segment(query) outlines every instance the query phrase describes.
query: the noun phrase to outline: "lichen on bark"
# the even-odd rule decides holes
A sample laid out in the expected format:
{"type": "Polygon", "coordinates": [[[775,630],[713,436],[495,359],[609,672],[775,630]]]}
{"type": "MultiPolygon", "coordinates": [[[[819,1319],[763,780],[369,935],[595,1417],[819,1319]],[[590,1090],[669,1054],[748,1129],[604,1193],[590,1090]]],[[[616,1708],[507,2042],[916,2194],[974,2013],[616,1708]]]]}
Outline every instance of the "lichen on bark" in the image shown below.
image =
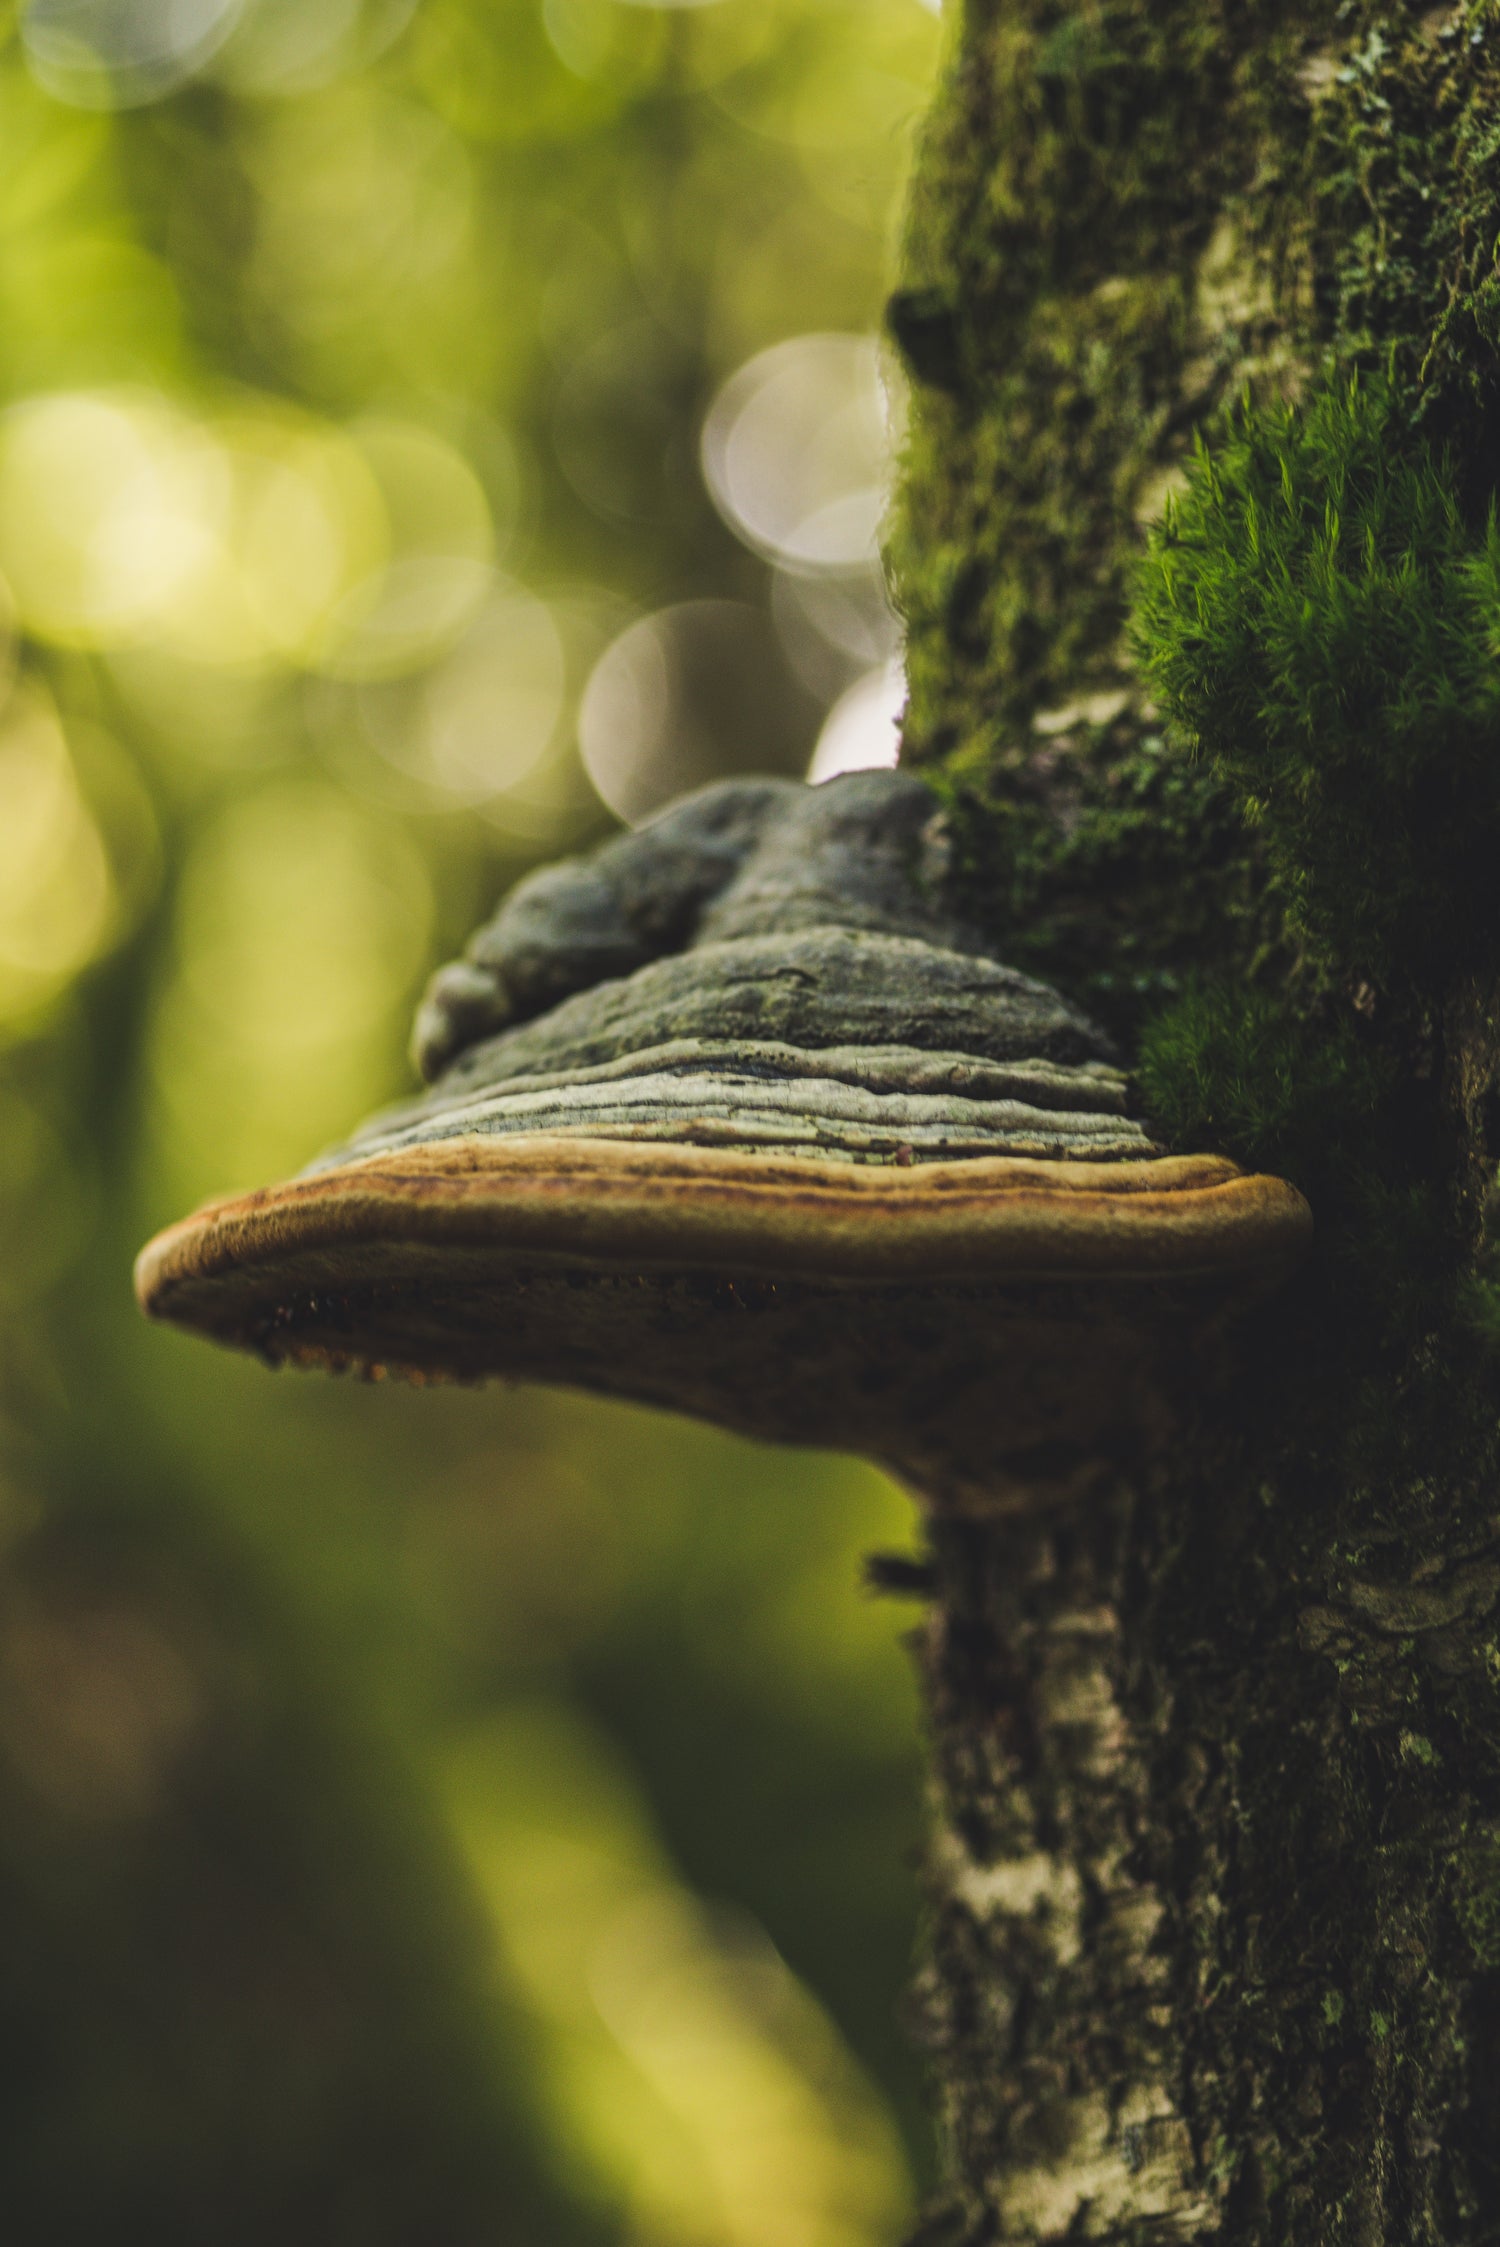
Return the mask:
{"type": "MultiPolygon", "coordinates": [[[[1201,432],[1209,451],[1289,410],[1293,438],[1353,376],[1385,386],[1391,459],[1442,473],[1475,543],[1495,492],[1500,424],[1500,21],[1494,9],[967,0],[919,160],[891,326],[913,373],[914,414],[890,559],[910,638],[906,756],[946,801],[974,903],[1005,956],[1087,1004],[1142,1057],[1161,1120],[1180,1137],[1284,1168],[1313,1199],[1320,1242],[1308,1273],[1235,1341],[1225,1407],[1182,1396],[1173,1442],[1153,1458],[1100,1460],[1092,1498],[1029,1523],[936,1520],[937,1595],[925,1640],[938,1794],[920,2013],[933,2054],[951,2173],[928,2235],[986,2241],[1219,2239],[1275,2247],[1500,2240],[1500,1940],[1500,1396],[1495,1184],[1500,1153],[1500,913],[1486,883],[1421,862],[1380,759],[1323,731],[1307,743],[1308,786],[1347,849],[1324,924],[1305,912],[1312,841],[1258,810],[1229,743],[1195,739],[1191,696],[1142,677],[1152,649],[1129,631],[1140,557],[1201,432]],[[1111,1880],[1094,1873],[1100,1800],[1038,1650],[1079,1601],[1110,1621],[1093,1645],[1120,1726],[1110,1862],[1140,1892],[1145,1968],[1110,1977],[1111,1880]],[[1167,2087],[1153,2123],[1176,2181],[1157,2206],[1130,2190],[1136,2086],[1167,2087]],[[1405,879],[1406,930],[1383,950],[1354,940],[1405,879]],[[1054,1874],[1023,1896],[1016,1867],[1040,1853],[1014,1826],[1041,1818],[1054,1874]],[[1098,2141],[1086,2161],[1066,2117],[1102,2085],[1098,2141]],[[1061,1923],[1079,1928],[1077,1958],[1056,1964],[1061,1923]]],[[[1464,816],[1469,866],[1500,842],[1484,806],[1464,816]]],[[[1441,759],[1419,782],[1422,809],[1447,785],[1441,759]]]]}

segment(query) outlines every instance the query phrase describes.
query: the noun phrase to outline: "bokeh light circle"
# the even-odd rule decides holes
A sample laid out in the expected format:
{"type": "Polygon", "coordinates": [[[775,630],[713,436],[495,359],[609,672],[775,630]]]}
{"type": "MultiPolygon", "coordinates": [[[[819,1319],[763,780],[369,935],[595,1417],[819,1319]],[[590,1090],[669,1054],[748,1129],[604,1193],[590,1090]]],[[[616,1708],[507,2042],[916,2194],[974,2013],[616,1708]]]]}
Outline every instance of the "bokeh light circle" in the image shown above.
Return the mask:
{"type": "MultiPolygon", "coordinates": [[[[355,669],[396,668],[461,631],[484,591],[474,576],[488,550],[488,517],[473,474],[442,447],[424,513],[365,442],[271,404],[249,405],[215,423],[194,422],[158,392],[123,390],[40,393],[20,402],[0,421],[0,557],[23,625],[36,636],[62,645],[115,649],[151,643],[196,662],[241,669],[328,661],[355,669]],[[410,563],[431,564],[442,584],[413,593],[398,572],[410,563]]],[[[422,468],[433,467],[420,434],[416,446],[422,468]]]]}
{"type": "Polygon", "coordinates": [[[489,505],[477,475],[455,446],[432,431],[413,423],[371,418],[350,431],[378,487],[390,529],[390,554],[383,567],[352,588],[335,612],[320,666],[334,676],[356,679],[398,675],[415,670],[458,639],[479,612],[490,587],[493,534],[489,505]]]}
{"type": "Polygon", "coordinates": [[[807,774],[810,781],[818,784],[849,771],[896,766],[907,694],[904,667],[897,658],[857,679],[835,703],[822,728],[807,774]]]}
{"type": "Polygon", "coordinates": [[[601,798],[621,818],[635,823],[680,794],[739,772],[801,774],[811,742],[813,709],[784,662],[770,619],[746,603],[708,600],[676,604],[632,624],[605,649],[587,682],[579,712],[579,745],[584,767],[601,798]]]}
{"type": "Polygon", "coordinates": [[[301,94],[316,90],[370,63],[403,33],[416,10],[416,0],[249,0],[233,34],[215,58],[214,76],[240,93],[260,96],[301,94]]]}
{"type": "Polygon", "coordinates": [[[777,567],[772,574],[770,608],[780,641],[795,674],[821,701],[832,702],[859,676],[892,658],[900,647],[900,625],[887,596],[882,572],[873,568],[814,576],[777,567]]]}
{"type": "Polygon", "coordinates": [[[566,699],[567,665],[561,634],[547,604],[520,588],[498,582],[464,634],[437,664],[413,678],[371,682],[359,688],[359,712],[366,736],[387,762],[447,802],[484,805],[531,776],[553,748],[566,699]]]}
{"type": "Polygon", "coordinates": [[[24,623],[43,637],[69,644],[104,645],[149,635],[211,559],[216,527],[229,497],[223,461],[215,449],[153,393],[121,391],[43,393],[14,406],[0,425],[0,556],[24,623]]]}
{"type": "Polygon", "coordinates": [[[876,563],[891,455],[890,415],[877,346],[871,336],[816,332],[790,339],[755,356],[721,387],[704,422],[701,443],[702,469],[713,500],[729,525],[753,549],[791,569],[813,572],[846,570],[876,563]]]}
{"type": "Polygon", "coordinates": [[[190,79],[228,38],[240,16],[243,0],[32,0],[22,16],[22,45],[32,74],[51,96],[74,106],[95,109],[128,108],[156,100],[190,79]]]}

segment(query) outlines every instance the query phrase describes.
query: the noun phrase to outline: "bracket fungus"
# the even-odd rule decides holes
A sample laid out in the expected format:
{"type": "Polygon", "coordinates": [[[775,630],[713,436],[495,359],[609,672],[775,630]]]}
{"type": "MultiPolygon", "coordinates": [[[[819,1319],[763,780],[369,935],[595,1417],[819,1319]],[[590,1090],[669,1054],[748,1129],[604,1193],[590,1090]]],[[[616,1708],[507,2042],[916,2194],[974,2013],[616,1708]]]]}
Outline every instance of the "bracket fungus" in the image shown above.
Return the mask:
{"type": "Polygon", "coordinates": [[[680,1409],[762,1437],[855,1449],[950,1497],[1067,1473],[1067,1462],[1160,1439],[1206,1338],[1291,1268],[1312,1224],[1296,1190],[1212,1154],[1166,1156],[1130,1106],[1128,1080],[1104,1035],[1064,997],[1002,964],[944,902],[943,824],[928,789],[907,774],[879,771],[823,784],[731,781],[685,799],[636,832],[523,880],[425,996],[414,1037],[425,1093],[376,1117],[293,1181],[213,1204],[153,1240],[136,1268],[146,1311],[276,1361],[461,1380],[496,1374],[555,1382],[680,1409]]]}

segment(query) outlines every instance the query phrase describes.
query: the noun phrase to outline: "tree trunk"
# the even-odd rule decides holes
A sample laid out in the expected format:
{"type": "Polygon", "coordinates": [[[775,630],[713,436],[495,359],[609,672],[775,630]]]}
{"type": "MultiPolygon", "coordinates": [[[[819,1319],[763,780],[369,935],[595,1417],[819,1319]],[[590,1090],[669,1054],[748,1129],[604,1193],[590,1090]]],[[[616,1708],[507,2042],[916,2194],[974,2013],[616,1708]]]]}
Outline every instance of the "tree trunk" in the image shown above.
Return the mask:
{"type": "MultiPolygon", "coordinates": [[[[969,2242],[1218,2240],[1277,2247],[1500,2241],[1500,1534],[1493,1287],[1484,1225],[1500,1146],[1500,959],[1492,885],[1413,856],[1431,780],[1398,802],[1353,716],[1334,795],[1313,740],[1304,795],[1359,844],[1341,889],[1292,834],[1295,789],[1256,791],[1151,700],[1149,634],[1126,641],[1134,562],[1200,427],[1213,445],[1242,394],[1246,423],[1289,403],[1291,430],[1354,369],[1389,386],[1399,451],[1451,484],[1477,543],[1495,478],[1500,24],[1492,11],[1183,0],[968,0],[920,156],[892,325],[916,398],[892,563],[910,634],[906,757],[943,792],[970,897],[1012,964],[1048,977],[1203,1096],[1166,1119],[1168,1134],[1285,1171],[1309,1194],[1320,1232],[1311,1266],[1234,1334],[1228,1400],[1179,1395],[1172,1438],[1152,1454],[1074,1462],[1017,1512],[1014,1464],[997,1459],[994,1508],[932,1501],[933,1602],[922,1642],[935,1775],[929,1923],[915,2009],[935,2072],[948,2182],[920,2237],[969,2242]],[[1456,908],[1443,944],[1368,936],[1403,881],[1456,908]]],[[[1476,812],[1470,839],[1487,870],[1500,839],[1476,812]]]]}

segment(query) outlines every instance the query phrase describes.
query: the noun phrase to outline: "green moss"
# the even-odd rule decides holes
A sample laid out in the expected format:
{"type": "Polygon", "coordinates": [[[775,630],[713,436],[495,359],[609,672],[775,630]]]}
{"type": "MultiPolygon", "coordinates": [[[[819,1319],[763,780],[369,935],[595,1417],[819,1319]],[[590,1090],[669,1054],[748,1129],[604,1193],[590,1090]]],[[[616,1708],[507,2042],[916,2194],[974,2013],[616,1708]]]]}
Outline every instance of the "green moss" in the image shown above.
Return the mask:
{"type": "MultiPolygon", "coordinates": [[[[947,800],[972,906],[1018,964],[1060,982],[1132,1047],[1164,1010],[1153,1099],[1172,1045],[1181,1060],[1194,977],[1254,989],[1301,1021],[1322,1090],[1325,1035],[1370,985],[1427,980],[1485,932],[1487,634],[1483,497],[1494,483],[1500,228],[1500,38],[1480,6],[1453,15],[1265,0],[1233,12],[1189,0],[968,0],[925,139],[890,326],[915,378],[915,407],[890,562],[907,623],[911,690],[905,752],[947,800]],[[1399,437],[1397,466],[1359,527],[1376,522],[1379,569],[1362,575],[1347,528],[1327,581],[1331,610],[1308,628],[1336,723],[1319,738],[1351,750],[1348,822],[1337,801],[1341,771],[1294,756],[1291,787],[1271,788],[1259,744],[1196,759],[1152,711],[1127,634],[1133,570],[1172,481],[1191,474],[1195,428],[1237,443],[1225,407],[1248,390],[1258,442],[1282,427],[1305,481],[1305,529],[1320,529],[1313,492],[1362,475],[1372,456],[1337,458],[1359,431],[1331,427],[1350,370],[1379,366],[1388,382],[1357,393],[1399,437]],[[1363,622],[1382,635],[1395,617],[1389,660],[1353,670],[1382,721],[1375,740],[1356,739],[1343,658],[1363,622]],[[1115,690],[1128,698],[1117,720],[1058,726],[1058,712],[1115,690]],[[1415,648],[1421,692],[1407,695],[1394,674],[1415,648]],[[1446,633],[1462,642],[1457,674],[1433,653],[1446,633]],[[1448,606],[1454,571],[1466,586],[1462,620],[1448,606]],[[1412,578],[1428,596],[1416,614],[1403,601],[1412,578]]],[[[1393,1239],[1432,1215],[1412,1208],[1413,1137],[1432,1156],[1434,1117],[1380,1114],[1368,1221],[1393,1239]]],[[[1369,1039],[1436,1105],[1430,1014],[1383,999],[1369,1039]]],[[[1199,1113],[1251,1099],[1239,1142],[1249,1154],[1279,1144],[1275,1085],[1254,1089],[1249,1050],[1211,1101],[1196,1066],[1199,1113]]]]}
{"type": "Polygon", "coordinates": [[[1493,482],[1500,312],[1495,249],[1500,226],[1500,41],[1490,0],[1473,0],[1450,11],[1367,6],[1341,12],[1346,36],[1325,55],[1321,88],[1300,158],[1286,165],[1285,184],[1306,212],[1307,275],[1318,284],[1308,308],[1321,336],[1347,364],[1373,351],[1381,364],[1392,364],[1417,417],[1440,437],[1454,441],[1465,476],[1493,482]]]}
{"type": "Polygon", "coordinates": [[[1112,724],[1091,724],[1082,716],[1069,730],[1004,757],[958,759],[934,781],[950,812],[969,910],[994,930],[1009,962],[1072,991],[1130,1048],[1144,1020],[1176,996],[1192,973],[1274,949],[1280,918],[1265,898],[1258,842],[1244,827],[1227,786],[1205,761],[1193,761],[1127,716],[1112,724]]]}
{"type": "Polygon", "coordinates": [[[1393,1083],[1389,1059],[1359,1036],[1351,1021],[1310,1022],[1291,1014],[1281,997],[1225,984],[1199,983],[1153,1019],[1143,1032],[1136,1070],[1148,1111],[1174,1146],[1213,1145],[1249,1163],[1281,1171],[1311,1192],[1328,1186],[1330,1173],[1346,1164],[1393,1083]]]}
{"type": "MultiPolygon", "coordinates": [[[[1261,910],[1280,930],[1260,962],[1243,956],[1144,1023],[1139,1040],[1144,1099],[1175,1145],[1212,1144],[1297,1179],[1317,1208],[1330,1264],[1384,1306],[1387,1326],[1442,1314],[1491,1351],[1500,1340],[1500,1287],[1483,1243],[1495,1102],[1465,1092],[1461,1119],[1441,1078],[1441,1011],[1468,980],[1500,973],[1494,870],[1500,851],[1500,543],[1492,506],[1475,523],[1461,503],[1452,455],[1429,442],[1389,380],[1338,379],[1314,391],[1301,407],[1243,405],[1214,444],[1198,443],[1184,493],[1154,533],[1138,570],[1133,645],[1187,753],[1214,773],[1260,846],[1261,910]]],[[[1463,1073],[1472,1087],[1494,1066],[1481,1027],[1463,1073]]]]}
{"type": "Polygon", "coordinates": [[[1460,1246],[1445,1190],[1426,1165],[1432,1118],[1404,1083],[1396,1058],[1349,1009],[1300,1012],[1281,989],[1259,990],[1235,982],[1202,980],[1145,1022],[1136,1073],[1143,1104],[1170,1145],[1183,1151],[1210,1146],[1232,1155],[1250,1169],[1288,1177],[1306,1194],[1319,1219],[1319,1267],[1345,1300],[1354,1295],[1388,1332],[1432,1312],[1452,1288],[1460,1246]]]}
{"type": "Polygon", "coordinates": [[[1221,443],[1196,448],[1185,495],[1169,508],[1140,570],[1134,642],[1142,667],[1172,716],[1228,782],[1245,817],[1260,827],[1295,930],[1327,968],[1392,988],[1493,964],[1500,941],[1493,899],[1500,826],[1500,543],[1493,508],[1477,531],[1464,522],[1451,459],[1413,436],[1388,384],[1353,381],[1318,391],[1303,409],[1243,407],[1221,443]]]}
{"type": "Polygon", "coordinates": [[[993,766],[1037,709],[1120,679],[1129,564],[1193,436],[1248,384],[1259,401],[1300,397],[1320,371],[1390,366],[1413,421],[1452,451],[1464,490],[1489,488],[1500,456],[1500,274],[1500,38],[1488,0],[1444,13],[1354,0],[1262,0],[1231,11],[1196,0],[969,0],[925,137],[890,326],[919,386],[891,560],[909,628],[912,762],[993,766]]]}
{"type": "MultiPolygon", "coordinates": [[[[1369,5],[1258,5],[1229,13],[1194,0],[1094,0],[1060,11],[1052,0],[969,0],[925,138],[890,325],[918,385],[890,563],[907,622],[911,693],[905,753],[947,796],[978,910],[1030,966],[1068,982],[1128,1040],[1191,964],[1261,977],[1297,964],[1281,898],[1266,899],[1266,836],[1238,830],[1226,789],[1162,749],[1158,727],[1137,700],[1113,729],[1036,740],[1035,714],[1130,682],[1134,666],[1125,638],[1134,558],[1194,438],[1248,385],[1262,412],[1306,393],[1314,371],[1389,366],[1402,423],[1451,448],[1455,487],[1469,496],[1494,482],[1500,291],[1493,254],[1500,231],[1500,43],[1487,8],[1403,14],[1369,5]]],[[[1426,939],[1413,868],[1404,929],[1426,939]]],[[[1316,877],[1296,872],[1315,912],[1316,877]]]]}
{"type": "Polygon", "coordinates": [[[1453,1900],[1455,1917],[1476,1966],[1482,1971],[1500,1970],[1500,1827],[1484,1824],[1469,1835],[1455,1862],[1453,1900]]]}
{"type": "Polygon", "coordinates": [[[906,284],[891,303],[890,326],[923,388],[891,559],[907,619],[913,685],[910,754],[939,762],[985,738],[993,750],[1038,707],[1114,679],[1134,516],[1183,444],[1194,403],[1219,391],[1257,350],[1266,307],[1257,283],[1216,289],[1205,308],[1199,278],[1221,207],[1254,172],[1267,137],[1292,136],[1291,119],[1272,129],[1269,114],[1298,105],[1289,74],[1309,30],[1304,13],[1264,5],[1237,22],[1186,0],[1119,0],[1062,11],[1049,0],[981,1],[967,10],[925,144],[908,226],[906,284]],[[1257,51],[1237,101],[1230,94],[1249,48],[1257,51]]]}
{"type": "Polygon", "coordinates": [[[1500,1281],[1487,1272],[1471,1272],[1461,1275],[1458,1293],[1459,1313],[1468,1330],[1490,1356],[1500,1356],[1500,1281]]]}

